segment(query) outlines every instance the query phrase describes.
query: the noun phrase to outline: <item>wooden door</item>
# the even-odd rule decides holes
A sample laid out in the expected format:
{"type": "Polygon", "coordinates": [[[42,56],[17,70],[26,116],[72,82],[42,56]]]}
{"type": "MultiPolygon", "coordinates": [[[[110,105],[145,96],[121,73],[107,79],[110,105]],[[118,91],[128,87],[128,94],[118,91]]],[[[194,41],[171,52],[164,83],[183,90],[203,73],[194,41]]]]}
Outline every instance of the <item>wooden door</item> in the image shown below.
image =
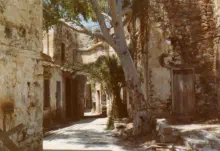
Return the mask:
{"type": "Polygon", "coordinates": [[[194,73],[192,69],[175,69],[173,70],[172,71],[172,108],[173,112],[175,115],[190,116],[192,115],[194,110],[195,104],[195,99],[194,80],[194,73]]]}

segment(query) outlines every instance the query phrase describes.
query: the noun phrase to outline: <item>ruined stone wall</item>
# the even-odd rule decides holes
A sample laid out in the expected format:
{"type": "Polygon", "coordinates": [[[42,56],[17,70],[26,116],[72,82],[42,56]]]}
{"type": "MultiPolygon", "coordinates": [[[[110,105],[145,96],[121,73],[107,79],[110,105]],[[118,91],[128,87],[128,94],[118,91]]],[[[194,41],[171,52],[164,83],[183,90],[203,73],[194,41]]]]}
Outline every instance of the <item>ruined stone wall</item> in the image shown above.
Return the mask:
{"type": "Polygon", "coordinates": [[[170,26],[168,27],[162,27],[163,30],[167,29],[167,33],[164,32],[164,34],[170,42],[172,49],[169,54],[172,58],[171,62],[168,64],[172,67],[179,64],[183,64],[189,67],[195,68],[195,75],[196,79],[195,82],[195,86],[196,94],[195,95],[197,104],[198,112],[196,113],[207,114],[207,109],[214,107],[212,104],[215,104],[216,99],[215,82],[215,53],[213,39],[215,32],[216,27],[215,20],[213,14],[213,1],[209,0],[203,1],[204,0],[194,1],[181,1],[177,0],[172,3],[168,3],[164,4],[164,9],[167,14],[164,26],[170,26]]]}
{"type": "MultiPolygon", "coordinates": [[[[211,108],[212,110],[216,101],[215,80],[215,52],[213,38],[215,36],[216,28],[215,19],[213,15],[213,2],[210,0],[194,0],[190,1],[186,0],[175,0],[171,1],[167,0],[160,0],[156,1],[144,1],[145,3],[149,3],[149,7],[144,10],[147,11],[137,14],[138,18],[143,23],[134,23],[130,28],[130,34],[132,35],[132,30],[135,25],[139,34],[135,39],[137,40],[132,41],[131,46],[132,53],[139,71],[146,100],[154,107],[155,114],[164,116],[171,112],[172,95],[171,82],[171,69],[182,65],[194,68],[195,72],[196,108],[199,114],[207,113],[207,109],[211,108]],[[147,12],[149,15],[149,22],[145,23],[148,34],[145,35],[141,34],[144,26],[143,22],[140,18],[146,18],[147,12]],[[145,39],[145,45],[147,42],[147,47],[143,48],[141,44],[141,39],[145,39]],[[147,54],[146,58],[142,57],[147,54]]],[[[141,10],[142,4],[134,11],[141,10]]],[[[141,1],[135,1],[139,3],[141,1]]]]}
{"type": "Polygon", "coordinates": [[[13,137],[13,140],[19,144],[17,145],[24,147],[26,151],[34,150],[38,151],[42,150],[42,124],[43,110],[42,106],[43,98],[42,92],[43,86],[42,87],[43,72],[40,60],[41,60],[40,53],[42,50],[42,4],[42,0],[35,0],[29,1],[21,0],[17,1],[9,0],[0,0],[0,72],[1,70],[0,79],[0,101],[1,107],[4,101],[10,101],[14,102],[14,109],[10,116],[3,120],[4,113],[1,108],[0,115],[0,128],[3,129],[5,123],[6,127],[6,131],[22,123],[26,126],[25,131],[17,137],[13,137]]]}
{"type": "MultiPolygon", "coordinates": [[[[158,64],[155,64],[151,67],[149,66],[149,75],[153,81],[152,85],[153,89],[152,99],[157,95],[156,93],[160,93],[166,92],[166,99],[162,97],[159,97],[159,100],[163,101],[165,100],[170,101],[169,96],[169,90],[167,89],[163,91],[165,87],[168,88],[168,84],[170,77],[169,69],[170,69],[179,65],[183,65],[195,68],[195,75],[196,79],[195,81],[196,95],[197,108],[199,109],[197,113],[203,112],[207,113],[206,109],[207,109],[213,105],[216,99],[215,96],[215,85],[214,87],[215,79],[215,53],[214,48],[213,37],[215,33],[215,21],[213,15],[213,4],[211,0],[203,1],[204,0],[190,1],[174,0],[176,1],[164,3],[159,7],[163,10],[163,14],[157,14],[152,17],[155,22],[160,23],[154,27],[160,28],[163,32],[160,37],[162,38],[159,42],[163,45],[155,45],[153,40],[150,40],[149,47],[149,57],[151,57],[151,51],[155,55],[154,51],[150,49],[151,44],[157,47],[164,52],[155,56],[154,61],[156,60],[158,64]],[[163,77],[159,77],[150,70],[160,67],[160,76],[163,75],[163,77]],[[156,90],[155,94],[154,86],[162,84],[161,88],[156,90]],[[163,46],[166,42],[168,46],[169,45],[168,49],[163,46]],[[165,78],[167,79],[164,81],[159,81],[165,78]],[[164,47],[159,48],[158,46],[162,46],[164,47]]],[[[149,59],[149,65],[152,63],[149,59]]]]}
{"type": "Polygon", "coordinates": [[[148,69],[143,69],[146,70],[148,78],[148,83],[147,81],[148,87],[148,101],[150,101],[151,105],[155,107],[156,107],[158,116],[164,116],[167,112],[167,106],[170,102],[171,96],[171,76],[170,71],[169,69],[162,66],[161,65],[159,59],[160,56],[165,53],[169,53],[170,48],[169,44],[166,43],[166,40],[161,29],[157,28],[155,28],[156,24],[152,24],[150,29],[149,36],[150,42],[149,40],[148,51],[149,49],[148,56],[148,69]]]}

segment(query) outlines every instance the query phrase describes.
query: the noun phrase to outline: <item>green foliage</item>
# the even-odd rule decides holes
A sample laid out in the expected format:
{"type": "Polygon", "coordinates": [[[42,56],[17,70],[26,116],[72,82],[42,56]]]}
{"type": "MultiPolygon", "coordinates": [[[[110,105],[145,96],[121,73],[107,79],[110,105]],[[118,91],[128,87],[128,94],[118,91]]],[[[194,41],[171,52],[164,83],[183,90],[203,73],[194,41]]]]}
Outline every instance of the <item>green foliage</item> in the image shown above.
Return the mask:
{"type": "MultiPolygon", "coordinates": [[[[47,28],[57,24],[60,19],[64,19],[66,21],[71,22],[74,24],[81,24],[79,23],[83,20],[87,21],[91,19],[92,21],[96,22],[96,16],[94,13],[90,0],[44,0],[43,3],[43,8],[44,6],[43,12],[44,24],[44,28],[47,29],[47,28]]],[[[100,7],[105,11],[106,9],[107,11],[107,0],[99,0],[100,7]]]]}
{"type": "Polygon", "coordinates": [[[96,62],[88,64],[82,64],[78,63],[73,66],[75,72],[82,72],[86,74],[87,74],[91,81],[98,82],[100,82],[104,88],[111,92],[113,92],[113,90],[118,89],[124,85],[125,85],[125,79],[123,70],[121,66],[117,57],[113,55],[113,56],[108,57],[104,56],[100,56],[97,60],[96,62]]]}
{"type": "Polygon", "coordinates": [[[113,55],[114,56],[100,56],[97,60],[96,62],[88,64],[81,64],[79,63],[74,65],[74,71],[77,72],[82,72],[88,75],[88,76],[93,83],[98,82],[100,82],[103,88],[114,95],[114,99],[113,99],[111,112],[107,124],[107,129],[113,129],[114,127],[114,118],[124,116],[126,112],[125,113],[126,108],[122,105],[122,101],[120,98],[120,92],[121,88],[125,85],[125,80],[124,73],[122,67],[119,63],[119,61],[117,57],[113,55]]]}

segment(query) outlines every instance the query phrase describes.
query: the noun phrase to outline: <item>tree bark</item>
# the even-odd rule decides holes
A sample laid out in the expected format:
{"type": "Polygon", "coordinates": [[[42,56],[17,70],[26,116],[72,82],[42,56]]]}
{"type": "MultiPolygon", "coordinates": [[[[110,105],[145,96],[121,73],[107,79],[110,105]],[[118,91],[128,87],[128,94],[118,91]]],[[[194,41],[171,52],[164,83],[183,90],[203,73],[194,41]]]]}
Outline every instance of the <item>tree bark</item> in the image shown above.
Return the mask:
{"type": "Polygon", "coordinates": [[[115,0],[110,0],[109,2],[112,12],[112,19],[115,33],[117,50],[115,50],[119,57],[125,74],[126,82],[128,88],[133,91],[133,96],[134,96],[132,101],[133,113],[133,121],[134,129],[133,134],[136,135],[148,129],[150,125],[150,116],[148,111],[147,113],[148,107],[146,104],[147,103],[144,97],[143,91],[141,86],[141,82],[134,62],[129,51],[126,41],[123,23],[122,18],[122,1],[117,1],[117,4],[115,0]]]}
{"type": "MultiPolygon", "coordinates": [[[[115,36],[114,39],[115,43],[113,48],[117,54],[119,58],[125,75],[127,87],[131,90],[133,91],[132,107],[133,109],[133,126],[134,124],[133,134],[136,135],[146,130],[150,127],[150,116],[148,111],[149,111],[147,103],[144,97],[143,91],[141,87],[141,81],[139,80],[139,76],[133,60],[129,51],[126,41],[123,22],[122,19],[122,1],[118,0],[116,4],[116,0],[109,0],[109,5],[111,9],[112,24],[114,28],[114,32],[115,36]]],[[[95,11],[102,31],[104,36],[111,40],[110,43],[112,43],[112,37],[109,38],[109,34],[108,32],[106,37],[105,33],[106,35],[106,27],[105,23],[104,18],[101,13],[97,0],[91,0],[93,6],[95,11]]]]}

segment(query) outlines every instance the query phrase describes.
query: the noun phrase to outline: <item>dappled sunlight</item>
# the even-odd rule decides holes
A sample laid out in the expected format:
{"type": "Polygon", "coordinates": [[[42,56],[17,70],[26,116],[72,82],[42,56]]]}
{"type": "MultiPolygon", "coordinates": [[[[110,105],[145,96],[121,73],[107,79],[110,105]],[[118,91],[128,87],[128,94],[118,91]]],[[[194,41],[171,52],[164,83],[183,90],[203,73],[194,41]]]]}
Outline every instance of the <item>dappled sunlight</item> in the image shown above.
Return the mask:
{"type": "Polygon", "coordinates": [[[43,142],[44,150],[49,151],[69,150],[74,149],[73,151],[78,149],[79,151],[84,150],[96,150],[109,151],[113,150],[117,151],[121,151],[130,150],[128,149],[124,150],[125,146],[122,146],[124,145],[117,142],[120,141],[116,138],[114,136],[113,138],[110,130],[105,130],[107,121],[107,118],[86,118],[81,121],[73,123],[69,126],[65,128],[61,129],[58,130],[51,135],[48,136],[44,138],[44,144],[43,142]]]}

